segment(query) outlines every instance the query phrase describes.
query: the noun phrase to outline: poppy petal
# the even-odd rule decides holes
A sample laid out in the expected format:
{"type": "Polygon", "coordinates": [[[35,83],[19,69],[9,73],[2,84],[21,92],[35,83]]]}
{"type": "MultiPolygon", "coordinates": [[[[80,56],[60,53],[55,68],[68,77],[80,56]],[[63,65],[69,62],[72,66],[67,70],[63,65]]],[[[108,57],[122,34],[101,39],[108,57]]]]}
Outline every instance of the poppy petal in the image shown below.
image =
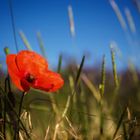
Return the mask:
{"type": "Polygon", "coordinates": [[[20,82],[20,76],[19,71],[17,67],[16,62],[15,63],[16,57],[18,55],[10,54],[8,56],[7,54],[6,61],[8,68],[8,72],[12,80],[12,81],[16,87],[19,87],[17,88],[23,91],[23,89],[20,82]]]}
{"type": "Polygon", "coordinates": [[[33,88],[44,90],[50,92],[54,92],[63,86],[64,82],[60,75],[57,73],[51,71],[47,71],[46,73],[41,75],[38,77],[37,78],[34,84],[33,83],[33,88]]]}
{"type": "Polygon", "coordinates": [[[20,71],[25,71],[29,73],[31,73],[35,76],[41,73],[44,73],[48,68],[48,64],[46,60],[40,55],[32,51],[24,50],[25,51],[20,51],[17,55],[17,64],[19,68],[20,71]]]}

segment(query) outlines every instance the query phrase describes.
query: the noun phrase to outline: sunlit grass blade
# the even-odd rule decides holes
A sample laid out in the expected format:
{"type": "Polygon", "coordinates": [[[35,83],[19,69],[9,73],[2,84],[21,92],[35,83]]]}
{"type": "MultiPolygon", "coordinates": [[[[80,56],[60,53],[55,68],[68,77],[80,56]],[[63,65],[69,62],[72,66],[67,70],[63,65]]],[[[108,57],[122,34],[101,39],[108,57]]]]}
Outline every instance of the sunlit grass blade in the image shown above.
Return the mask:
{"type": "Polygon", "coordinates": [[[60,126],[61,121],[62,122],[66,115],[69,109],[72,98],[74,96],[76,88],[77,87],[81,72],[82,72],[82,69],[84,64],[85,56],[83,56],[80,66],[78,70],[75,82],[70,81],[73,82],[69,85],[74,85],[74,87],[72,87],[72,94],[68,95],[67,101],[64,109],[61,117],[57,123],[56,122],[55,129],[53,137],[53,140],[55,140],[57,135],[58,130],[60,126]],[[74,83],[76,84],[73,84],[74,83]]]}
{"type": "Polygon", "coordinates": [[[99,86],[101,96],[103,96],[105,87],[105,77],[106,79],[105,75],[106,77],[105,72],[105,56],[104,54],[102,64],[101,77],[101,84],[99,86]]]}
{"type": "Polygon", "coordinates": [[[104,132],[104,128],[103,130],[104,124],[103,109],[103,98],[105,87],[105,75],[106,77],[105,72],[105,56],[104,54],[102,62],[101,77],[101,84],[99,85],[100,95],[101,96],[100,101],[100,135],[103,136],[104,132]]]}
{"type": "Polygon", "coordinates": [[[115,53],[113,47],[113,46],[110,47],[111,51],[111,55],[112,65],[113,73],[114,81],[116,89],[118,89],[119,85],[119,81],[118,78],[116,65],[115,58],[115,53]]]}
{"type": "Polygon", "coordinates": [[[136,33],[136,28],[135,23],[133,19],[133,17],[129,9],[127,7],[124,9],[128,23],[130,29],[132,33],[136,33]]]}
{"type": "Polygon", "coordinates": [[[73,79],[70,75],[69,79],[70,85],[72,89],[72,94],[68,95],[66,104],[60,119],[59,120],[56,124],[55,127],[54,135],[53,136],[53,140],[55,140],[57,135],[58,130],[61,123],[65,117],[67,113],[70,106],[71,101],[72,97],[72,96],[75,92],[74,83],[73,79]]]}
{"type": "Polygon", "coordinates": [[[50,126],[48,126],[48,129],[47,127],[46,132],[44,140],[48,140],[48,135],[50,130],[50,126]]]}
{"type": "Polygon", "coordinates": [[[81,74],[83,75],[81,77],[83,81],[89,89],[97,101],[98,102],[99,102],[101,97],[99,91],[98,90],[94,85],[88,78],[85,74],[81,74]]]}
{"type": "Polygon", "coordinates": [[[114,0],[109,0],[110,4],[112,7],[118,19],[118,21],[119,21],[121,26],[123,30],[126,30],[127,29],[127,25],[124,18],[123,17],[123,16],[117,4],[114,0]]]}
{"type": "Polygon", "coordinates": [[[28,50],[33,50],[25,35],[22,31],[19,31],[19,34],[25,46],[28,50]]]}
{"type": "Polygon", "coordinates": [[[37,32],[37,38],[39,45],[42,55],[46,58],[47,56],[46,57],[46,52],[43,42],[41,35],[41,33],[39,32],[37,32]]]}
{"type": "Polygon", "coordinates": [[[75,31],[74,20],[72,6],[70,4],[68,7],[68,14],[69,18],[70,30],[71,36],[74,37],[75,35],[75,31]]]}
{"type": "Polygon", "coordinates": [[[72,76],[69,76],[70,87],[72,91],[72,94],[68,95],[67,101],[63,112],[62,114],[62,118],[64,118],[65,117],[67,112],[69,108],[72,97],[75,92],[74,84],[74,80],[72,76]]]}
{"type": "Polygon", "coordinates": [[[67,132],[72,136],[74,137],[72,138],[79,139],[78,135],[73,125],[72,126],[72,122],[67,118],[69,117],[65,117],[65,119],[67,122],[70,128],[71,129],[66,129],[67,132]]]}

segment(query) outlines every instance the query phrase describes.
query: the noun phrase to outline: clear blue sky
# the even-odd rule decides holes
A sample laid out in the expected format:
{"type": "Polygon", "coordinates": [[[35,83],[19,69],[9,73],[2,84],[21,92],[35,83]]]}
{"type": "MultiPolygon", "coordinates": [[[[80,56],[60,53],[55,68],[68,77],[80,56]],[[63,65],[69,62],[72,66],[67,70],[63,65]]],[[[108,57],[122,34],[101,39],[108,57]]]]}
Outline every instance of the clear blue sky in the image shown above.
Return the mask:
{"type": "MultiPolygon", "coordinates": [[[[59,54],[62,53],[66,56],[72,56],[69,58],[75,58],[77,61],[79,63],[84,53],[88,53],[89,57],[86,61],[86,65],[92,65],[97,64],[101,61],[103,53],[106,55],[107,65],[108,67],[111,66],[109,45],[111,41],[115,41],[122,54],[121,59],[117,54],[116,58],[117,64],[119,69],[126,67],[128,59],[132,59],[135,64],[139,67],[140,55],[139,56],[140,48],[140,14],[131,0],[116,0],[115,3],[117,4],[126,23],[126,31],[122,28],[118,19],[111,5],[108,0],[11,0],[12,2],[16,29],[16,33],[19,50],[26,49],[24,45],[19,36],[18,31],[21,30],[23,31],[31,45],[34,50],[40,53],[36,36],[36,32],[40,31],[42,36],[45,47],[48,60],[52,68],[57,65],[58,59],[59,54]],[[68,12],[68,5],[71,5],[73,9],[75,28],[76,35],[73,39],[70,34],[68,12]],[[124,10],[125,7],[127,7],[131,13],[133,20],[135,24],[136,31],[135,33],[131,32],[128,23],[124,10]]],[[[4,63],[5,59],[3,51],[4,46],[8,46],[12,53],[16,53],[15,45],[14,42],[11,22],[10,11],[8,5],[8,0],[0,0],[0,60],[4,63]]]]}

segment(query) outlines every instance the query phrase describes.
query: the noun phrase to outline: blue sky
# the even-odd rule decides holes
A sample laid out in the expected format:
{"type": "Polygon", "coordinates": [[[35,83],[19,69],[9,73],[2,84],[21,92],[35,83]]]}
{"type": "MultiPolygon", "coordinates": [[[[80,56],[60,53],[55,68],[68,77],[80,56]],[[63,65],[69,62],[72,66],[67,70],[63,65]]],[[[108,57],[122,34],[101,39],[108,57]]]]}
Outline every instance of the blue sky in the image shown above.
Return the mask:
{"type": "MultiPolygon", "coordinates": [[[[70,59],[76,59],[78,64],[82,58],[83,54],[87,53],[89,57],[87,57],[85,64],[91,66],[97,64],[101,61],[103,53],[104,55],[105,53],[107,62],[107,67],[111,67],[110,53],[109,46],[111,42],[116,42],[119,50],[120,50],[122,54],[121,58],[117,53],[116,58],[118,69],[125,68],[129,59],[130,59],[139,67],[138,63],[140,60],[139,52],[140,48],[140,14],[131,0],[116,0],[115,3],[117,4],[126,23],[126,29],[124,30],[121,25],[109,1],[110,0],[11,0],[12,2],[14,16],[16,29],[16,34],[19,50],[26,49],[18,34],[19,30],[23,31],[31,45],[34,50],[41,53],[37,43],[36,33],[40,30],[46,51],[47,57],[51,67],[57,66],[58,58],[59,54],[61,53],[65,55],[65,57],[70,56],[70,59]],[[74,16],[75,30],[76,34],[74,38],[71,37],[70,33],[68,13],[68,5],[72,6],[74,16]],[[135,25],[136,31],[135,33],[131,32],[124,10],[127,7],[131,13],[135,25]]],[[[8,0],[0,0],[0,59],[3,63],[5,59],[3,51],[4,46],[8,46],[12,53],[16,53],[15,45],[13,37],[12,27],[11,22],[10,11],[8,5],[8,0]]]]}

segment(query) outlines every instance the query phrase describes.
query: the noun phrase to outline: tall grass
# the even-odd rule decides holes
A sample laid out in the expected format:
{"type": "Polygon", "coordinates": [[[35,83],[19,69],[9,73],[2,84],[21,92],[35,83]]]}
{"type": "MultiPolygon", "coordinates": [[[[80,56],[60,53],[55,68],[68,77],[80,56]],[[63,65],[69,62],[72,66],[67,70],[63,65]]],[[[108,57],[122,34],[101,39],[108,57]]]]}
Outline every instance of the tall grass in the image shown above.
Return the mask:
{"type": "MultiPolygon", "coordinates": [[[[135,110],[135,105],[139,104],[139,96],[137,102],[134,101],[139,94],[139,73],[135,71],[131,64],[130,70],[119,74],[116,68],[115,57],[115,53],[113,49],[111,49],[112,68],[112,72],[107,70],[106,65],[105,56],[103,56],[101,68],[95,68],[94,72],[90,71],[84,67],[85,56],[84,55],[79,66],[79,67],[73,65],[71,69],[69,67],[70,65],[62,69],[63,58],[61,54],[58,61],[58,67],[57,71],[61,73],[65,80],[65,84],[63,88],[56,93],[47,93],[39,90],[31,89],[28,94],[21,93],[17,90],[9,80],[9,76],[6,76],[5,81],[5,87],[0,85],[1,96],[0,105],[1,110],[0,114],[1,120],[0,135],[2,139],[12,140],[13,139],[19,139],[23,140],[30,139],[32,140],[37,139],[54,139],[52,140],[61,139],[108,139],[112,140],[119,139],[132,139],[139,138],[138,134],[139,126],[138,127],[139,122],[138,117],[139,113],[135,110]],[[125,90],[126,87],[132,91],[134,98],[130,98],[132,93],[127,93],[125,90]],[[131,80],[124,84],[122,81],[128,79],[127,78],[131,78],[131,80]],[[96,74],[100,82],[96,82],[97,80],[93,78],[96,74]],[[118,74],[121,80],[120,82],[118,79],[118,74]],[[125,75],[129,72],[128,77],[125,75]],[[88,77],[88,74],[93,75],[88,77]],[[128,86],[129,83],[132,86],[128,86]],[[125,96],[127,99],[124,100],[125,96]],[[114,81],[114,84],[111,83],[114,81]]],[[[6,48],[4,53],[8,54],[9,52],[8,48],[6,48]]]]}

